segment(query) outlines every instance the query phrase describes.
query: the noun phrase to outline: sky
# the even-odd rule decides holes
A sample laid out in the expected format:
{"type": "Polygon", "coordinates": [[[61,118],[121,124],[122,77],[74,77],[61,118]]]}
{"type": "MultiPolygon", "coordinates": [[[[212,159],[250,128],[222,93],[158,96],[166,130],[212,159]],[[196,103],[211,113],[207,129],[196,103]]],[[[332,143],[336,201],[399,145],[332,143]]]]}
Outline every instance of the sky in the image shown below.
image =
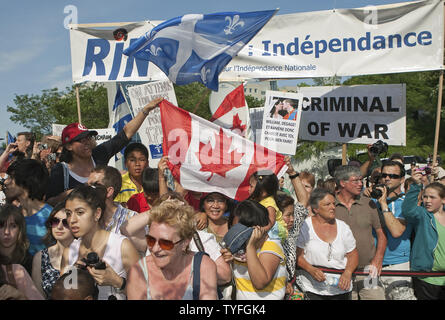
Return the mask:
{"type": "MultiPolygon", "coordinates": [[[[69,32],[64,26],[65,19],[73,12],[67,9],[75,7],[77,11],[78,23],[134,22],[148,20],[165,20],[185,14],[196,13],[210,13],[228,11],[246,12],[279,8],[277,15],[293,13],[326,10],[337,8],[353,8],[410,1],[394,0],[318,0],[314,1],[300,0],[226,0],[222,1],[208,0],[127,0],[123,1],[109,0],[38,0],[17,0],[2,2],[0,13],[0,38],[2,42],[0,49],[0,138],[4,138],[7,130],[14,134],[27,129],[11,121],[11,114],[7,112],[7,106],[15,107],[14,100],[15,95],[31,94],[40,95],[44,89],[57,88],[62,89],[73,84],[71,74],[71,61],[69,32]]],[[[282,81],[282,85],[291,84],[282,81]]]]}

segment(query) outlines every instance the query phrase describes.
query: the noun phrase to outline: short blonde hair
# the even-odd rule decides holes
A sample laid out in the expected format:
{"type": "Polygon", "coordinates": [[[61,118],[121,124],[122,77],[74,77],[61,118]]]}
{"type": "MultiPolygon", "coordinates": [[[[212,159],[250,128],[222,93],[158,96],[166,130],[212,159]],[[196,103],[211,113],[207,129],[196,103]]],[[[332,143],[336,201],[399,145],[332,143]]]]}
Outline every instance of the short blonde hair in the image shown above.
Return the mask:
{"type": "Polygon", "coordinates": [[[149,228],[153,222],[160,224],[166,224],[176,229],[180,238],[183,239],[192,239],[193,235],[195,231],[195,221],[194,217],[195,213],[194,209],[189,205],[184,202],[174,199],[172,200],[166,200],[157,206],[153,207],[150,211],[148,224],[149,228]]]}

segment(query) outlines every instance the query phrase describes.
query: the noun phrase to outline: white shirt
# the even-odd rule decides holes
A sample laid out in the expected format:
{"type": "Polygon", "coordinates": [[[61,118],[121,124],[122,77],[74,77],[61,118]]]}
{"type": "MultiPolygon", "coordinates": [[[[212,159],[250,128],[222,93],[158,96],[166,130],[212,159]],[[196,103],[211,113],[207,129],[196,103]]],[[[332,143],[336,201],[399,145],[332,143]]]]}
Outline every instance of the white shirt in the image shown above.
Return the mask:
{"type": "MultiPolygon", "coordinates": [[[[312,222],[312,217],[308,217],[303,224],[297,242],[298,247],[304,249],[304,257],[310,265],[338,269],[345,269],[347,261],[346,254],[355,249],[356,245],[355,239],[349,226],[343,221],[336,219],[337,231],[337,235],[334,241],[330,244],[320,239],[314,230],[312,222]]],[[[335,285],[329,285],[330,280],[338,283],[339,274],[326,274],[326,281],[320,282],[312,278],[311,274],[301,269],[297,271],[297,275],[301,281],[304,291],[308,291],[320,295],[332,295],[343,294],[352,290],[352,280],[349,290],[346,291],[342,290],[335,285]]]]}

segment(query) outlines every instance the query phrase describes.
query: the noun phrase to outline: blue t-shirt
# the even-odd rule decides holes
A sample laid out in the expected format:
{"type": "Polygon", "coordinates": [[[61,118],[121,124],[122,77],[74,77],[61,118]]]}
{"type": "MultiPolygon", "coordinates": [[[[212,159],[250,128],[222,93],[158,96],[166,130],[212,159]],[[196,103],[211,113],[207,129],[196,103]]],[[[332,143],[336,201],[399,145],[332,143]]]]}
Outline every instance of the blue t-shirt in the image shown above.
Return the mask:
{"type": "Polygon", "coordinates": [[[38,212],[29,217],[25,217],[27,237],[30,243],[29,252],[32,255],[45,248],[46,246],[43,244],[42,239],[47,233],[47,229],[45,224],[53,208],[49,205],[45,204],[38,212]]]}
{"type": "MultiPolygon", "coordinates": [[[[411,244],[410,239],[413,229],[413,225],[408,223],[404,232],[400,237],[394,238],[389,231],[386,226],[384,227],[385,233],[387,237],[387,246],[385,252],[383,261],[383,265],[388,265],[399,264],[404,263],[409,261],[410,256],[411,244]]],[[[388,208],[393,214],[397,218],[403,218],[402,213],[402,204],[406,196],[404,195],[389,203],[388,208]]],[[[373,199],[376,203],[378,207],[381,213],[381,207],[377,200],[373,199]]],[[[389,201],[390,198],[386,199],[389,201]]]]}

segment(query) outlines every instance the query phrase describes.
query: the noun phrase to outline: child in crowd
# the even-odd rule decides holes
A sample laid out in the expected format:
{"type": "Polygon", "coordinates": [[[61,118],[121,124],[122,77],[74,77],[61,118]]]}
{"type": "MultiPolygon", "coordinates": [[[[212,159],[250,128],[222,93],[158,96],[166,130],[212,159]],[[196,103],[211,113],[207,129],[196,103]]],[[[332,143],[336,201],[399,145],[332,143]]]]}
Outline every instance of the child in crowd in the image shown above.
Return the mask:
{"type": "Polygon", "coordinates": [[[266,170],[256,172],[250,177],[249,184],[249,189],[250,199],[258,202],[266,208],[269,214],[269,224],[265,228],[269,233],[269,238],[274,239],[280,238],[282,242],[286,239],[288,231],[287,230],[286,224],[283,219],[281,210],[278,207],[275,200],[276,195],[279,188],[279,182],[277,176],[272,171],[266,170]]]}

